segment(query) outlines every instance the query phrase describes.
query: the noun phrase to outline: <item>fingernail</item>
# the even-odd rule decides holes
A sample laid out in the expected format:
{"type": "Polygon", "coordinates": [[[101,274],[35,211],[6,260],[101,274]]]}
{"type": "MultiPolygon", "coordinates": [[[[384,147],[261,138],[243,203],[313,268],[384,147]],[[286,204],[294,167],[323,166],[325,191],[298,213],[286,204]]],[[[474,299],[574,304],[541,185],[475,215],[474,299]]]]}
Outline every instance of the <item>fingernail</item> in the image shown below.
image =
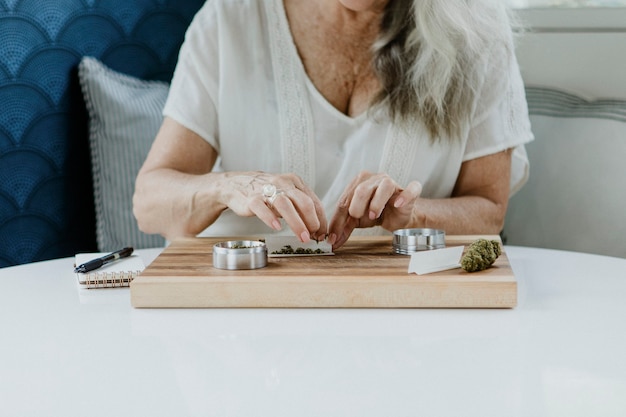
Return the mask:
{"type": "Polygon", "coordinates": [[[398,208],[403,206],[405,202],[403,198],[399,198],[395,200],[394,205],[395,208],[398,208]]]}
{"type": "Polygon", "coordinates": [[[308,231],[304,231],[300,236],[301,241],[304,243],[308,242],[310,239],[310,235],[308,231]]]}
{"type": "Polygon", "coordinates": [[[327,240],[328,236],[328,234],[315,234],[317,235],[310,237],[315,240],[316,240],[317,243],[321,242],[325,242],[327,240]]]}
{"type": "Polygon", "coordinates": [[[370,210],[369,215],[370,220],[374,220],[378,217],[376,213],[372,211],[371,212],[370,210]]]}
{"type": "Polygon", "coordinates": [[[280,231],[282,228],[281,224],[276,218],[272,223],[273,228],[278,231],[280,231]]]}
{"type": "Polygon", "coordinates": [[[332,245],[330,246],[334,245],[337,239],[337,235],[333,233],[331,233],[328,238],[328,242],[332,245]]]}

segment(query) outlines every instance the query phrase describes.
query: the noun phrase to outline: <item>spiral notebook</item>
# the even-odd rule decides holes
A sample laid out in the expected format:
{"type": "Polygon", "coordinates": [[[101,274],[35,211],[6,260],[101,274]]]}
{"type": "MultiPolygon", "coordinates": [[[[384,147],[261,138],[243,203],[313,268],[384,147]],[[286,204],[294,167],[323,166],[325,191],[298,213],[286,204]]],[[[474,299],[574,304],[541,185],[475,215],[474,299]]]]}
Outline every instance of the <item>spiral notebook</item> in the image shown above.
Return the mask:
{"type": "MultiPolygon", "coordinates": [[[[131,281],[144,270],[145,266],[141,258],[137,255],[130,256],[110,263],[96,270],[85,273],[75,273],[79,287],[92,289],[95,288],[105,288],[128,287],[131,281]]],[[[99,257],[106,255],[106,253],[81,253],[75,255],[75,265],[79,265],[99,257]]]]}

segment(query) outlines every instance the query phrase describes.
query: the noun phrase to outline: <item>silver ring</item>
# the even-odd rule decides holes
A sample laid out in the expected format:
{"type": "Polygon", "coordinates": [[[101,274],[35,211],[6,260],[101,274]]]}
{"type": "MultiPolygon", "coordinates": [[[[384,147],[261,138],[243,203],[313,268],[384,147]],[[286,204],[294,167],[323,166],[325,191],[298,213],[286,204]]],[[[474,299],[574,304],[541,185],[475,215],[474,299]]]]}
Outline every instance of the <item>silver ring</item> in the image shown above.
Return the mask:
{"type": "Polygon", "coordinates": [[[264,199],[267,205],[271,208],[273,208],[273,204],[275,200],[279,195],[284,194],[285,193],[281,190],[277,189],[273,184],[267,184],[263,186],[262,193],[264,197],[264,199]]]}
{"type": "Polygon", "coordinates": [[[273,184],[269,184],[269,183],[264,185],[262,189],[262,193],[265,199],[273,197],[278,192],[276,188],[273,184]]]}

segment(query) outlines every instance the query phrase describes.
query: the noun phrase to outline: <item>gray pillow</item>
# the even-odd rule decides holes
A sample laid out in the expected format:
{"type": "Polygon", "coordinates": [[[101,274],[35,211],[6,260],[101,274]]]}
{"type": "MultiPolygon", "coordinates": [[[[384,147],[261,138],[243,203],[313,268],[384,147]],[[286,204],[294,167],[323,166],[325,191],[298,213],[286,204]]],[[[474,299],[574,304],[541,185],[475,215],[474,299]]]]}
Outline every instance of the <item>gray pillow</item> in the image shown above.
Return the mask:
{"type": "Polygon", "coordinates": [[[622,257],[626,257],[624,238],[626,234],[626,195],[624,183],[626,176],[626,100],[601,100],[589,101],[570,93],[546,88],[528,87],[526,91],[532,127],[536,140],[526,146],[530,165],[530,175],[528,183],[510,200],[504,230],[504,236],[508,244],[587,252],[622,257]]]}
{"type": "Polygon", "coordinates": [[[161,236],[144,234],[139,230],[132,212],[132,198],[136,176],[145,159],[162,121],[162,111],[168,92],[169,84],[156,81],[145,81],[113,71],[94,58],[84,57],[79,64],[79,79],[89,115],[90,141],[96,221],[96,234],[99,251],[112,251],[127,246],[132,246],[136,248],[162,247],[165,243],[161,236]]]}

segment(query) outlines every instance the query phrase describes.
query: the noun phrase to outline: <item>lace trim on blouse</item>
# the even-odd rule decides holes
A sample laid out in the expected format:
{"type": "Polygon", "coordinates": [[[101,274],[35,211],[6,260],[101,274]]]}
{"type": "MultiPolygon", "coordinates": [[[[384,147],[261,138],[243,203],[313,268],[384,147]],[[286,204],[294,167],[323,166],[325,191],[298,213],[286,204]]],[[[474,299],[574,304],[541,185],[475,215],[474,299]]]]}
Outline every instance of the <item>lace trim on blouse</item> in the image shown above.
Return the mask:
{"type": "Polygon", "coordinates": [[[266,2],[269,27],[269,35],[273,69],[275,74],[275,81],[282,148],[282,164],[283,172],[292,172],[297,174],[313,189],[315,180],[315,146],[312,114],[308,100],[306,87],[303,79],[304,69],[298,67],[298,61],[293,58],[298,55],[291,38],[284,8],[281,0],[266,2]]]}
{"type": "Polygon", "coordinates": [[[417,134],[419,130],[414,127],[403,129],[397,128],[390,126],[385,141],[379,169],[380,172],[385,172],[392,178],[402,187],[406,186],[413,178],[409,177],[412,171],[413,164],[417,156],[418,146],[417,134]]]}

